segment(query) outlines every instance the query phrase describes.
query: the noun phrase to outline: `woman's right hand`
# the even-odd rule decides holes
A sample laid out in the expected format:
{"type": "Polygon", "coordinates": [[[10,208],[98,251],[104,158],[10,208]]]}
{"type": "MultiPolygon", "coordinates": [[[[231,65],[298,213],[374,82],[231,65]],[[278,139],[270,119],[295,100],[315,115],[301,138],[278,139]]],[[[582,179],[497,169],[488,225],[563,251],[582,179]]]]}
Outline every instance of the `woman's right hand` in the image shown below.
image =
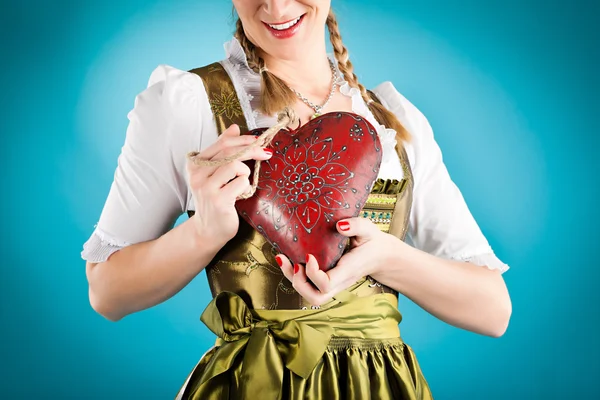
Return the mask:
{"type": "MultiPolygon", "coordinates": [[[[195,213],[192,218],[200,235],[225,243],[235,236],[239,227],[239,220],[235,205],[237,197],[249,191],[251,187],[249,180],[250,168],[241,161],[250,160],[268,160],[272,154],[270,150],[257,147],[250,150],[240,159],[218,166],[199,166],[190,160],[186,163],[189,183],[195,207],[195,213]]],[[[240,135],[240,129],[234,123],[221,134],[216,142],[198,154],[201,159],[210,160],[218,160],[234,155],[245,148],[256,140],[256,135],[240,135]]]]}

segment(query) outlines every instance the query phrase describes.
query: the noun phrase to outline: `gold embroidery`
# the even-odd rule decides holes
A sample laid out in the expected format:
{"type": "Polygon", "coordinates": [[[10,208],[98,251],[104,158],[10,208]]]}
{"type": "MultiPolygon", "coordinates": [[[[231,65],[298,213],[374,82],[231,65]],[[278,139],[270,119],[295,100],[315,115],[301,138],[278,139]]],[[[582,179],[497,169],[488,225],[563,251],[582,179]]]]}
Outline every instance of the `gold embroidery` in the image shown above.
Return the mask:
{"type": "Polygon", "coordinates": [[[253,257],[251,253],[248,253],[247,256],[248,261],[249,259],[249,264],[246,269],[246,275],[249,276],[252,271],[260,267],[260,265],[257,260],[253,257]]]}
{"type": "Polygon", "coordinates": [[[229,119],[234,119],[244,114],[242,110],[236,94],[232,89],[228,88],[222,87],[220,92],[216,92],[211,97],[209,102],[212,110],[216,117],[220,117],[223,116],[229,119]]]}
{"type": "Polygon", "coordinates": [[[216,63],[207,66],[207,70],[209,74],[216,74],[220,73],[222,68],[221,68],[220,64],[218,65],[217,66],[216,63]]]}
{"type": "MultiPolygon", "coordinates": [[[[215,263],[213,268],[216,273],[220,273],[217,266],[224,264],[232,268],[245,268],[245,275],[248,276],[254,271],[260,268],[263,268],[270,273],[283,276],[281,269],[268,262],[269,261],[263,262],[259,261],[253,253],[252,249],[245,254],[246,261],[230,261],[222,259],[219,260],[215,263]]],[[[254,243],[250,241],[246,241],[246,245],[251,247],[256,251],[258,256],[264,255],[263,251],[254,243]]]]}
{"type": "MultiPolygon", "coordinates": [[[[296,293],[296,290],[292,287],[288,287],[285,281],[283,279],[279,284],[278,286],[280,290],[286,294],[292,294],[296,293]]],[[[287,278],[286,279],[287,281],[287,278]]]]}

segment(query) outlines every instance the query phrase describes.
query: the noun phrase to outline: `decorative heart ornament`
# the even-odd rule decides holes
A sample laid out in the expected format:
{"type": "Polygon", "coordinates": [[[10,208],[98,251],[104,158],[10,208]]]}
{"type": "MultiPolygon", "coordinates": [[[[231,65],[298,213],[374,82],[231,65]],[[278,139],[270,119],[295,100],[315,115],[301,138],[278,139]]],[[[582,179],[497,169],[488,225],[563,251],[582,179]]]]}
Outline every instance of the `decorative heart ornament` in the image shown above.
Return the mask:
{"type": "MultiPolygon", "coordinates": [[[[358,216],[366,201],[379,171],[382,155],[382,148],[375,128],[365,119],[355,114],[344,112],[322,114],[296,130],[280,130],[268,146],[275,152],[269,160],[261,162],[257,190],[251,198],[236,201],[236,208],[239,214],[271,243],[277,251],[285,255],[294,263],[305,263],[307,253],[313,254],[322,270],[328,270],[335,265],[344,252],[348,238],[338,233],[335,224],[342,219],[358,216]]],[[[261,128],[247,134],[261,135],[267,129],[261,128]]],[[[246,163],[253,170],[254,160],[246,163]]]]}

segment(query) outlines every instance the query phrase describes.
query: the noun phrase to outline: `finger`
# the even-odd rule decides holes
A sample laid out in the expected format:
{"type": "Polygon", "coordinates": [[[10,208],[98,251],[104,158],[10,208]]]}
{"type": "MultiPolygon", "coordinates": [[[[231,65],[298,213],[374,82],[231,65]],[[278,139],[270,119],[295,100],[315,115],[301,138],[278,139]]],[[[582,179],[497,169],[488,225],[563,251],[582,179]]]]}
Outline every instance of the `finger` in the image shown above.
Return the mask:
{"type": "Polygon", "coordinates": [[[205,159],[211,159],[219,152],[226,148],[234,146],[241,146],[248,145],[256,141],[257,137],[253,135],[240,135],[239,125],[233,124],[222,133],[215,142],[200,152],[199,157],[205,159]]]}
{"type": "Polygon", "coordinates": [[[318,262],[315,257],[311,254],[307,254],[307,262],[305,267],[305,271],[308,278],[319,290],[322,293],[328,293],[332,287],[329,275],[325,272],[320,269],[318,262]]]}
{"type": "Polygon", "coordinates": [[[290,260],[286,256],[282,254],[278,254],[275,258],[283,273],[286,278],[291,282],[293,281],[294,272],[294,268],[293,265],[290,260]]]}
{"type": "Polygon", "coordinates": [[[367,241],[371,240],[382,233],[377,226],[367,218],[357,217],[337,221],[336,225],[337,231],[341,234],[348,237],[355,237],[355,242],[356,246],[359,246],[367,241]]]}
{"type": "Polygon", "coordinates": [[[266,160],[272,157],[273,151],[268,148],[255,147],[249,148],[248,149],[249,145],[243,146],[229,147],[225,148],[213,156],[211,160],[216,160],[233,157],[234,155],[236,160],[240,161],[255,160],[266,160]],[[242,155],[236,156],[238,154],[245,150],[246,150],[242,155]]]}
{"type": "Polygon", "coordinates": [[[309,281],[305,271],[305,267],[300,264],[294,264],[294,274],[292,282],[292,285],[297,292],[307,301],[312,305],[316,306],[324,303],[330,299],[327,296],[323,294],[309,281]]]}
{"type": "Polygon", "coordinates": [[[225,185],[222,189],[222,196],[231,202],[235,203],[238,197],[250,191],[251,185],[247,175],[240,175],[235,178],[225,185]]]}
{"type": "MultiPolygon", "coordinates": [[[[196,154],[195,158],[199,160],[210,160],[215,157],[218,153],[228,148],[237,147],[236,151],[240,151],[255,142],[257,137],[253,135],[239,135],[239,128],[235,129],[238,125],[233,125],[221,135],[219,137],[216,142],[196,154]],[[236,132],[238,136],[231,136],[236,132]]],[[[188,160],[187,166],[188,168],[188,173],[198,169],[202,169],[204,173],[208,167],[199,165],[192,160],[188,160]]],[[[212,166],[211,174],[214,169],[212,166]]]]}
{"type": "MultiPolygon", "coordinates": [[[[206,181],[210,178],[212,178],[215,173],[223,168],[228,172],[228,165],[238,162],[245,161],[245,159],[250,157],[242,157],[242,159],[224,163],[222,165],[206,166],[201,167],[196,165],[196,167],[189,166],[194,162],[188,162],[187,172],[187,176],[191,187],[197,187],[204,186],[206,181]]],[[[252,156],[256,159],[261,159],[263,160],[271,158],[271,152],[264,152],[264,150],[257,149],[250,152],[250,156],[252,156]],[[261,154],[258,156],[253,156],[253,154],[257,154],[261,154]]],[[[236,175],[232,174],[228,178],[219,177],[219,183],[211,187],[220,188],[232,179],[235,179],[239,174],[236,175]]],[[[249,168],[247,172],[247,174],[250,174],[249,168]]]]}
{"type": "Polygon", "coordinates": [[[232,137],[239,136],[241,132],[239,125],[235,124],[232,124],[222,132],[219,136],[221,138],[232,137]]]}
{"type": "Polygon", "coordinates": [[[335,292],[346,288],[357,282],[362,276],[363,265],[365,264],[365,259],[369,258],[369,254],[363,254],[360,249],[352,249],[352,250],[343,255],[334,268],[330,269],[327,273],[329,281],[330,292],[335,292]]]}
{"type": "Polygon", "coordinates": [[[240,176],[244,176],[248,178],[251,172],[249,167],[245,164],[239,161],[232,161],[232,162],[219,167],[215,171],[206,181],[206,187],[214,189],[220,189],[224,187],[228,182],[240,176]]]}
{"type": "MultiPolygon", "coordinates": [[[[235,160],[228,162],[224,162],[220,165],[208,166],[199,166],[188,168],[188,172],[189,176],[195,176],[197,175],[202,177],[198,179],[205,179],[212,176],[219,168],[235,161],[260,160],[269,160],[272,156],[270,149],[257,148],[253,148],[243,155],[235,158],[235,160]]],[[[214,156],[211,161],[222,159],[233,156],[243,150],[248,148],[248,146],[239,146],[236,147],[225,149],[214,156]]]]}

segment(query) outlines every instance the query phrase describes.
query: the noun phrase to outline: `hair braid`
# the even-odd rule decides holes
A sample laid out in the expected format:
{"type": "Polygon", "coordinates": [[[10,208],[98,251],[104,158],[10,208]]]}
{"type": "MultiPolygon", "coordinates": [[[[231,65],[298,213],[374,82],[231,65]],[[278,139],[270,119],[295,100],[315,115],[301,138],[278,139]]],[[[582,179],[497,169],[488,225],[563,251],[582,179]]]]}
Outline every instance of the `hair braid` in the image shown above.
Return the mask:
{"type": "Polygon", "coordinates": [[[350,86],[359,89],[362,97],[378,122],[388,128],[395,130],[399,141],[410,141],[410,134],[402,125],[395,115],[382,105],[373,99],[371,97],[365,87],[359,83],[358,78],[354,72],[354,68],[349,58],[348,50],[343,44],[335,14],[330,10],[327,20],[327,26],[330,34],[330,38],[339,69],[350,86]]]}
{"type": "Polygon", "coordinates": [[[237,19],[235,36],[238,40],[243,48],[247,58],[248,66],[261,76],[261,97],[260,111],[267,115],[272,115],[280,111],[286,107],[294,104],[296,100],[296,96],[285,83],[285,82],[265,69],[265,62],[258,54],[258,50],[254,44],[249,40],[245,33],[241,20],[237,19]]]}

